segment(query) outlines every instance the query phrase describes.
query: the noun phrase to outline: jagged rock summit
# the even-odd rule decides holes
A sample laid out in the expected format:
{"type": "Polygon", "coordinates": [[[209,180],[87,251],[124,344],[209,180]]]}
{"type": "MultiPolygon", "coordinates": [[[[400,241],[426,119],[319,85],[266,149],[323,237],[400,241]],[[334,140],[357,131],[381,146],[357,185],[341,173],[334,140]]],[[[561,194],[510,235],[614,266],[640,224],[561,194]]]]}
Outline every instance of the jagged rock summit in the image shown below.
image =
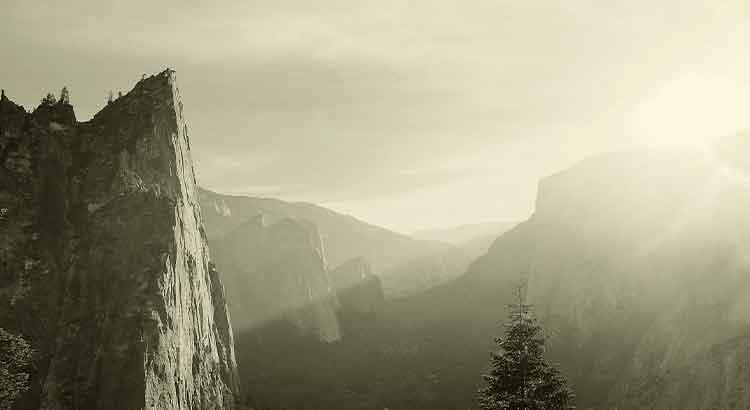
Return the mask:
{"type": "MultiPolygon", "coordinates": [[[[72,106],[66,101],[43,103],[30,114],[4,96],[0,100],[0,239],[0,329],[31,347],[30,359],[10,369],[18,383],[0,394],[5,404],[15,409],[233,409],[238,392],[232,333],[220,278],[210,261],[198,199],[188,137],[174,71],[168,70],[137,82],[132,91],[108,104],[88,122],[77,122],[72,106]]],[[[0,364],[6,372],[9,363],[0,364]]]]}

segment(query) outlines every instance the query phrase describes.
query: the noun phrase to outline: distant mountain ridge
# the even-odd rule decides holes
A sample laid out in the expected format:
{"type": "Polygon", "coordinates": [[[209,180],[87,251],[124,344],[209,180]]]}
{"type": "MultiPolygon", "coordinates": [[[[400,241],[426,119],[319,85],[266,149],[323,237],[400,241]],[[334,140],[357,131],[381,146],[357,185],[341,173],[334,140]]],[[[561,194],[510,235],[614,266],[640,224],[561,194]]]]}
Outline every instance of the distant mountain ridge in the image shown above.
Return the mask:
{"type": "MultiPolygon", "coordinates": [[[[746,239],[750,229],[750,187],[744,179],[726,173],[718,153],[681,148],[612,153],[587,160],[540,181],[535,211],[532,217],[498,238],[485,255],[472,264],[467,274],[454,282],[407,300],[394,310],[397,318],[419,311],[426,315],[418,332],[427,340],[463,355],[436,372],[451,374],[450,367],[471,363],[475,373],[483,367],[484,353],[497,330],[498,310],[511,296],[513,285],[527,280],[529,301],[554,336],[549,352],[573,383],[583,408],[633,409],[731,409],[750,400],[744,387],[750,378],[750,361],[742,356],[750,344],[750,277],[744,273],[750,270],[750,246],[746,239]],[[460,335],[475,335],[458,344],[440,335],[447,326],[460,335]],[[435,306],[454,308],[433,316],[435,306]]],[[[460,378],[468,404],[479,381],[470,373],[460,378]]]]}
{"type": "Polygon", "coordinates": [[[465,275],[424,292],[389,301],[379,324],[336,348],[322,349],[304,358],[308,368],[321,369],[292,379],[306,389],[268,399],[292,408],[299,404],[342,410],[381,408],[440,409],[472,408],[494,339],[501,331],[505,305],[512,300],[512,291],[519,282],[528,282],[528,300],[549,332],[549,358],[557,363],[576,391],[578,408],[629,410],[651,409],[726,410],[741,408],[750,402],[750,275],[750,186],[742,148],[748,141],[741,138],[715,150],[667,149],[620,152],[591,158],[540,181],[534,215],[496,239],[484,255],[472,263],[465,275]],[[332,385],[343,386],[322,398],[311,393],[332,385]],[[336,374],[325,373],[330,363],[338,363],[336,374]],[[369,369],[364,377],[358,369],[369,369]]]}
{"type": "Polygon", "coordinates": [[[519,222],[499,221],[487,222],[461,225],[452,227],[422,230],[414,232],[409,236],[417,239],[426,240],[432,240],[459,245],[480,237],[492,237],[496,238],[516,225],[519,222]]]}
{"type": "MultiPolygon", "coordinates": [[[[454,250],[454,245],[435,241],[419,240],[361,221],[351,216],[341,214],[317,205],[301,202],[286,202],[279,199],[224,195],[200,188],[199,194],[202,211],[206,222],[207,235],[212,243],[243,223],[262,214],[269,225],[286,218],[309,221],[317,227],[324,245],[327,262],[332,266],[337,266],[353,258],[364,257],[383,282],[383,286],[392,294],[408,293],[421,290],[421,281],[399,276],[410,272],[404,270],[402,266],[422,260],[430,261],[454,250]]],[[[465,264],[449,271],[449,277],[454,277],[464,271],[465,264]]],[[[433,275],[442,275],[441,271],[434,271],[433,275]]],[[[431,281],[424,286],[439,282],[431,281]]]]}
{"type": "Polygon", "coordinates": [[[245,196],[223,195],[200,187],[199,192],[202,207],[206,221],[208,238],[219,237],[246,221],[260,214],[264,215],[269,224],[284,218],[303,219],[315,223],[327,247],[327,257],[332,265],[338,265],[354,257],[363,256],[372,264],[374,270],[381,272],[389,269],[408,258],[447,248],[445,244],[433,241],[421,241],[359,220],[351,216],[338,213],[329,209],[311,203],[301,202],[288,202],[276,199],[245,196]]]}

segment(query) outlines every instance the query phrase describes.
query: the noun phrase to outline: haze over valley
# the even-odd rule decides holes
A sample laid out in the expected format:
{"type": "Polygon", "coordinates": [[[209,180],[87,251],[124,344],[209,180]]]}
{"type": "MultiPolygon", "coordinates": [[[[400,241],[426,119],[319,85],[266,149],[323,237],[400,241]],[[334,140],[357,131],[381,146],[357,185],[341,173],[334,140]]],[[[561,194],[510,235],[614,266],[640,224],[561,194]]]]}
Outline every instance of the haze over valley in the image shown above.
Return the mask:
{"type": "Polygon", "coordinates": [[[405,2],[221,0],[213,3],[160,1],[37,3],[8,0],[0,30],[0,246],[0,410],[575,410],[750,410],[750,5],[739,0],[712,3],[696,1],[427,1],[405,2]]]}

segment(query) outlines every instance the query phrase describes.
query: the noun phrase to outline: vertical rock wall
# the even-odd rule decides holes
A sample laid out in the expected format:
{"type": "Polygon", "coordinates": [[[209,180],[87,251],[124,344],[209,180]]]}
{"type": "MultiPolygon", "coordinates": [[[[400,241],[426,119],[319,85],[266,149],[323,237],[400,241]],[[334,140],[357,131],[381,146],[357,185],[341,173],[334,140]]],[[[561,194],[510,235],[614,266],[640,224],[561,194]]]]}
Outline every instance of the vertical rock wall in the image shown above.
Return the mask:
{"type": "Polygon", "coordinates": [[[71,409],[204,409],[233,408],[238,389],[232,335],[221,283],[210,262],[197,195],[188,137],[174,72],[168,70],[140,81],[131,92],[109,104],[89,122],[77,123],[70,104],[41,105],[31,115],[5,98],[0,103],[0,206],[6,210],[0,249],[3,259],[0,281],[0,326],[28,341],[34,352],[29,389],[16,400],[16,408],[71,409]]]}

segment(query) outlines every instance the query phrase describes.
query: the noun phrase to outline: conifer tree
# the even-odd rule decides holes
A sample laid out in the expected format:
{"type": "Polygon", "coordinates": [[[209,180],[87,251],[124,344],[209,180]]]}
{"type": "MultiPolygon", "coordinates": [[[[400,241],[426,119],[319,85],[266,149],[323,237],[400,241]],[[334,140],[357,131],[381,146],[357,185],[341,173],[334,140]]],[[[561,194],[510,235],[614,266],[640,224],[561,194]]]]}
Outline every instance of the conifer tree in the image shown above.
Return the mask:
{"type": "Polygon", "coordinates": [[[60,94],[60,98],[59,102],[62,104],[70,104],[70,98],[69,91],[66,85],[61,90],[60,94]]]}
{"type": "Polygon", "coordinates": [[[47,93],[47,95],[41,100],[41,104],[50,106],[56,104],[57,100],[53,93],[47,93]]]}
{"type": "Polygon", "coordinates": [[[496,339],[499,350],[491,354],[491,370],[484,378],[488,386],[479,391],[479,403],[481,408],[487,410],[567,410],[574,409],[573,403],[574,395],[557,369],[548,364],[544,358],[546,338],[542,327],[534,317],[531,310],[532,306],[524,303],[523,286],[516,288],[517,303],[509,305],[510,320],[506,327],[505,336],[496,339]]]}

